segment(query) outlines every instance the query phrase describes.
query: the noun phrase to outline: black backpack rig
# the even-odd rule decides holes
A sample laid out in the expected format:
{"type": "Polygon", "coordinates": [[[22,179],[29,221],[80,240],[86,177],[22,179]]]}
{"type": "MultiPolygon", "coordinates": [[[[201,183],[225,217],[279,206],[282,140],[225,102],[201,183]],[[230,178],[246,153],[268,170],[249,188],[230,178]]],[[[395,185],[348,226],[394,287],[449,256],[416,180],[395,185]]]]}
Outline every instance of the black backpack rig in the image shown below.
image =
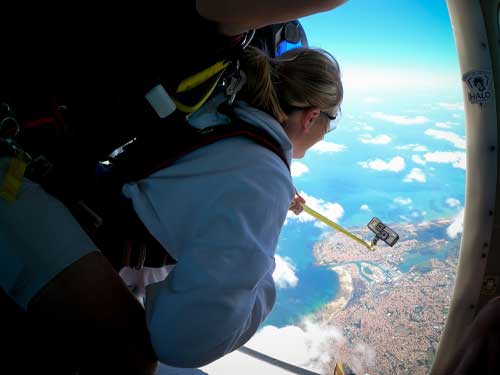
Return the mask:
{"type": "MultiPolygon", "coordinates": [[[[18,180],[23,175],[41,185],[49,193],[63,202],[97,246],[118,271],[125,266],[137,268],[148,267],[160,267],[177,262],[149,232],[135,213],[130,200],[120,193],[125,183],[142,179],[159,170],[169,166],[182,156],[199,148],[230,137],[244,136],[273,151],[288,165],[279,145],[268,133],[234,117],[231,104],[245,80],[239,70],[238,54],[253,40],[254,30],[243,35],[227,40],[210,59],[204,59],[202,69],[196,64],[185,79],[168,76],[168,80],[147,80],[147,92],[144,85],[132,85],[129,90],[122,90],[110,99],[109,90],[97,92],[82,84],[78,90],[62,82],[49,92],[30,92],[24,87],[0,93],[0,156],[9,156],[27,166],[24,173],[11,164],[10,173],[18,174],[18,180]],[[221,125],[199,130],[187,124],[187,115],[196,110],[210,97],[214,90],[224,90],[230,99],[218,109],[232,120],[230,125],[221,125]]],[[[299,30],[306,45],[305,35],[297,20],[286,24],[273,25],[258,31],[260,37],[252,41],[254,45],[268,51],[287,41],[287,33],[293,37],[290,43],[297,43],[297,34],[290,31],[291,27],[299,30]]]]}

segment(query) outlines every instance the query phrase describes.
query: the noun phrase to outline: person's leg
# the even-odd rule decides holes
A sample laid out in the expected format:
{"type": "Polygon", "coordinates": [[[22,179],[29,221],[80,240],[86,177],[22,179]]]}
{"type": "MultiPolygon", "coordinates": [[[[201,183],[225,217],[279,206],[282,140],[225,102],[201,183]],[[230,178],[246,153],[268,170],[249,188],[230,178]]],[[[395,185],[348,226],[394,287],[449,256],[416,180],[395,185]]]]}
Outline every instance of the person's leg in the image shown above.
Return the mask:
{"type": "Polygon", "coordinates": [[[456,375],[475,374],[500,374],[500,299],[497,298],[492,300],[481,309],[472,323],[468,328],[466,333],[459,346],[459,349],[450,363],[448,367],[448,373],[456,375]]]}
{"type": "Polygon", "coordinates": [[[134,374],[154,374],[157,363],[155,355],[151,345],[143,308],[130,292],[122,280],[102,254],[98,252],[92,252],[71,265],[60,273],[35,295],[28,305],[28,318],[37,328],[36,335],[46,337],[53,346],[53,358],[47,358],[48,362],[62,360],[77,363],[79,374],[121,373],[134,374]]]}
{"type": "MultiPolygon", "coordinates": [[[[66,207],[37,184],[25,178],[15,201],[0,200],[0,317],[3,325],[0,330],[0,336],[9,350],[2,351],[0,373],[39,373],[62,374],[73,373],[82,366],[91,374],[105,373],[112,374],[131,373],[144,374],[153,373],[156,362],[145,321],[145,312],[107,260],[103,256],[66,207]],[[13,371],[2,371],[6,361],[17,367],[13,371]],[[36,371],[29,371],[29,366],[36,371]]],[[[0,177],[8,170],[12,158],[0,158],[0,177]]]]}

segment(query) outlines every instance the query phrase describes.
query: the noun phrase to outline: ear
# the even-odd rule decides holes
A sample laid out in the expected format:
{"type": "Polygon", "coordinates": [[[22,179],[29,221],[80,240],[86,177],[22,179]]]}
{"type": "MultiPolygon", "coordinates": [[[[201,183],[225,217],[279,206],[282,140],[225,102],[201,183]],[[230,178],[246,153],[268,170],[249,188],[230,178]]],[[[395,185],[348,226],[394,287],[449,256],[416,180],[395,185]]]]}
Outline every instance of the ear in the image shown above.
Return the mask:
{"type": "Polygon", "coordinates": [[[302,114],[301,122],[301,126],[302,130],[306,133],[308,133],[312,127],[312,126],[316,120],[320,115],[320,109],[316,107],[312,107],[312,108],[305,109],[302,114]]]}

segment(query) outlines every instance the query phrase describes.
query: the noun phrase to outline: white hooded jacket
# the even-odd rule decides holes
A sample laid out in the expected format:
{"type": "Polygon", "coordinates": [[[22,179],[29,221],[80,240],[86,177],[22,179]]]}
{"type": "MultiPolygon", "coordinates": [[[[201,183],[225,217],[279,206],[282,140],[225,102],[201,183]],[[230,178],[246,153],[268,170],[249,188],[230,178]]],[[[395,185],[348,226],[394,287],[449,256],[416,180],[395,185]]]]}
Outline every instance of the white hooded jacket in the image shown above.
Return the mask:
{"type": "MultiPolygon", "coordinates": [[[[122,192],[133,201],[136,212],[154,237],[161,243],[178,262],[165,280],[149,285],[146,290],[145,305],[148,325],[154,348],[161,362],[178,367],[198,367],[214,360],[236,349],[248,341],[271,310],[275,301],[275,288],[272,276],[275,266],[274,255],[279,235],[294,193],[291,175],[284,162],[273,152],[244,137],[233,137],[199,149],[182,158],[170,167],[159,171],[145,179],[125,186],[122,192]]],[[[289,163],[291,162],[292,145],[282,127],[274,118],[244,103],[238,103],[235,108],[236,117],[266,130],[279,142],[289,163]]],[[[217,107],[225,98],[221,95],[215,97],[189,119],[191,125],[200,128],[226,123],[230,120],[216,111],[217,107]]]]}

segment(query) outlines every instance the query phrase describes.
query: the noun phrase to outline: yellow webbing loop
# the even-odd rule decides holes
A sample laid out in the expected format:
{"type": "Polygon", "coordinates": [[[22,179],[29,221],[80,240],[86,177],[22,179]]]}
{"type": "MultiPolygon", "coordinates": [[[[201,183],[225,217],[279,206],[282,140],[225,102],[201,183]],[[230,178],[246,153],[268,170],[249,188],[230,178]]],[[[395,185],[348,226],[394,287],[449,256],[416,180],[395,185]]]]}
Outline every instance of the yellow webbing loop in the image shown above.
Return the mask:
{"type": "Polygon", "coordinates": [[[230,63],[229,61],[220,61],[215,64],[181,81],[177,89],[176,93],[181,93],[192,89],[202,84],[211,78],[218,74],[217,78],[206,92],[204,96],[194,105],[187,105],[174,98],[174,101],[178,110],[185,113],[192,113],[199,109],[212,94],[218,83],[225,69],[230,63]]]}
{"type": "Polygon", "coordinates": [[[192,113],[199,109],[211,95],[216,87],[218,83],[219,79],[222,74],[222,70],[219,74],[219,78],[215,80],[212,86],[200,100],[194,105],[190,106],[182,103],[175,99],[174,100],[177,109],[182,112],[187,113],[192,113]]]}
{"type": "Polygon", "coordinates": [[[342,227],[309,207],[305,204],[301,203],[302,206],[307,213],[319,220],[333,228],[341,232],[349,237],[355,241],[366,247],[369,251],[375,251],[375,245],[368,243],[362,239],[351,233],[342,227]]]}
{"type": "Polygon", "coordinates": [[[191,90],[191,89],[200,85],[227,67],[230,63],[229,61],[225,61],[221,60],[213,65],[185,79],[179,83],[176,93],[179,93],[191,90]]]}

